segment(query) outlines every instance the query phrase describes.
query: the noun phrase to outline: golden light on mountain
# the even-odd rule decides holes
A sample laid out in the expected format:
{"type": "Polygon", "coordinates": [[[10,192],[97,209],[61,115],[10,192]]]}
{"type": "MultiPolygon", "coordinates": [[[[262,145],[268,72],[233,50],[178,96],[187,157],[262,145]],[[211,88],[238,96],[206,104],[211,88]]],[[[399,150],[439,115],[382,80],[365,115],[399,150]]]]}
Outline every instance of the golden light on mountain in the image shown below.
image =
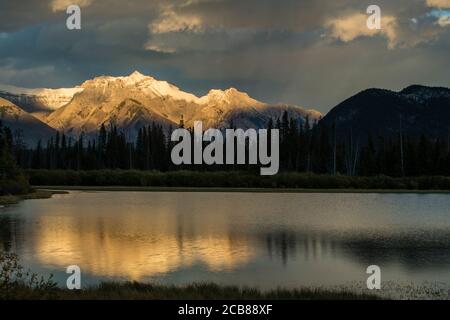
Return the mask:
{"type": "Polygon", "coordinates": [[[241,128],[263,128],[271,118],[280,118],[283,112],[287,111],[296,119],[309,119],[313,122],[321,118],[322,114],[314,110],[307,110],[298,106],[279,104],[273,105],[259,101],[251,97],[246,93],[234,88],[224,90],[214,89],[209,91],[206,95],[199,97],[194,94],[184,91],[171,83],[148,76],[136,71],[126,76],[98,76],[72,88],[48,89],[41,88],[31,89],[16,87],[8,85],[0,85],[0,96],[14,103],[30,116],[35,117],[43,125],[55,130],[76,136],[81,133],[95,136],[102,124],[108,125],[113,124],[125,132],[131,137],[136,136],[139,129],[143,126],[157,123],[168,129],[177,127],[182,116],[186,127],[192,127],[195,121],[202,121],[205,128],[216,127],[226,127],[230,123],[241,128]]]}

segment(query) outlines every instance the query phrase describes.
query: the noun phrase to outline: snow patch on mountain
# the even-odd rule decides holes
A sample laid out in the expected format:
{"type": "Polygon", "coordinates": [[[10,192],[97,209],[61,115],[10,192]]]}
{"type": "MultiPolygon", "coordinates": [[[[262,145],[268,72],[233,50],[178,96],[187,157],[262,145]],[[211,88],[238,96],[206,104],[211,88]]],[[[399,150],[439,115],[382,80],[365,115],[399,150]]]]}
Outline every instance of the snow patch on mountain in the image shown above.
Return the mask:
{"type": "Polygon", "coordinates": [[[197,102],[202,105],[218,105],[224,107],[260,107],[266,105],[250,97],[247,93],[241,92],[234,88],[230,88],[224,91],[222,90],[213,89],[206,95],[202,97],[197,102]]]}
{"type": "Polygon", "coordinates": [[[47,113],[51,112],[70,102],[74,95],[84,90],[82,87],[66,88],[53,89],[43,88],[30,89],[7,85],[0,85],[0,96],[12,102],[26,111],[32,114],[47,113]]]}

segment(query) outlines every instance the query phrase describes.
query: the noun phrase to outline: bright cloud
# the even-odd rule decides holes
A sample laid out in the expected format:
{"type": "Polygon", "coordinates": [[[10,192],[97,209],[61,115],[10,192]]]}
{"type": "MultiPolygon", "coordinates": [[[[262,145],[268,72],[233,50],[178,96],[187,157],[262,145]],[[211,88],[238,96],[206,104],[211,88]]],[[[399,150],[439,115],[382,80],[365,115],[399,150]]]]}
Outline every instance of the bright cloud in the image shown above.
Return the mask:
{"type": "Polygon", "coordinates": [[[426,0],[426,2],[429,7],[444,8],[450,8],[450,0],[426,0]]]}
{"type": "Polygon", "coordinates": [[[176,8],[182,8],[197,3],[203,2],[206,0],[182,0],[178,6],[171,4],[161,6],[159,17],[153,21],[148,26],[149,32],[151,36],[144,46],[145,49],[156,52],[170,54],[178,52],[180,48],[186,47],[186,40],[190,37],[184,33],[186,32],[190,33],[190,36],[195,36],[205,31],[206,25],[201,15],[190,12],[186,13],[186,12],[181,13],[176,10],[176,8]]]}
{"type": "Polygon", "coordinates": [[[176,49],[174,48],[167,47],[158,45],[153,43],[153,42],[150,41],[144,46],[146,50],[152,51],[160,53],[165,53],[167,54],[176,53],[176,49]]]}
{"type": "Polygon", "coordinates": [[[189,31],[196,32],[203,30],[203,23],[202,19],[198,16],[194,15],[182,15],[175,12],[171,10],[164,12],[161,17],[154,22],[150,24],[149,28],[151,33],[158,34],[173,32],[189,31]]]}
{"type": "Polygon", "coordinates": [[[438,19],[437,24],[438,24],[442,27],[445,27],[450,26],[450,17],[448,16],[443,16],[438,19]]]}
{"type": "Polygon", "coordinates": [[[53,12],[61,11],[65,11],[70,5],[77,5],[81,7],[86,7],[92,4],[93,0],[52,0],[51,5],[53,12]]]}
{"type": "Polygon", "coordinates": [[[441,27],[445,27],[450,25],[450,10],[435,9],[428,13],[428,17],[429,16],[436,18],[436,20],[435,24],[441,26],[441,27]]]}
{"type": "Polygon", "coordinates": [[[395,17],[391,16],[382,16],[382,29],[379,30],[375,29],[369,29],[367,26],[367,15],[360,13],[356,13],[344,17],[332,19],[327,22],[326,25],[330,30],[330,35],[332,38],[340,40],[344,42],[349,42],[361,37],[371,37],[381,35],[388,39],[388,45],[390,49],[394,48],[398,45],[397,25],[397,21],[395,17]]]}

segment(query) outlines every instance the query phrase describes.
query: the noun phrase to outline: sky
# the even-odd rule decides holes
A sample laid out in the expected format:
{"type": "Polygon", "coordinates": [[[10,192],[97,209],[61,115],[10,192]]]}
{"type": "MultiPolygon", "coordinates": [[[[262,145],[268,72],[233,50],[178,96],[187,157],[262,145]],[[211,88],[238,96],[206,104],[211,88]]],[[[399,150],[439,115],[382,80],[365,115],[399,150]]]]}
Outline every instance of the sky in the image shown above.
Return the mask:
{"type": "Polygon", "coordinates": [[[399,90],[412,84],[419,84],[450,87],[450,0],[181,0],[1,0],[0,5],[0,83],[25,87],[71,87],[99,75],[126,75],[136,70],[161,80],[166,80],[187,91],[202,95],[214,88],[224,89],[234,87],[264,102],[293,104],[326,112],[343,100],[364,89],[374,87],[399,90]],[[67,30],[67,7],[73,3],[81,7],[81,30],[67,30]],[[367,7],[376,4],[381,8],[381,30],[370,30],[367,26],[367,7]]]}

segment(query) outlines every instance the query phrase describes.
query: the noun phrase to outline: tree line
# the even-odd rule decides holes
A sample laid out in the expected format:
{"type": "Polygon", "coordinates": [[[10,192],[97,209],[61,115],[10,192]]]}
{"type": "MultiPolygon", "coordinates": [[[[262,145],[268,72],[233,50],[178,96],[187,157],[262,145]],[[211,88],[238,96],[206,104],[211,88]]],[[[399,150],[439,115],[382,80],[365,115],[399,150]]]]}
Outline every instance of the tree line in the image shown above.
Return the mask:
{"type": "MultiPolygon", "coordinates": [[[[321,174],[360,176],[373,176],[377,175],[400,176],[450,175],[450,142],[439,139],[432,139],[424,135],[416,136],[400,133],[395,136],[373,136],[369,134],[365,138],[342,135],[338,135],[335,126],[327,127],[318,123],[312,123],[307,119],[303,121],[291,118],[286,111],[279,119],[269,120],[266,129],[280,129],[280,170],[286,172],[307,172],[321,174]]],[[[82,134],[75,139],[59,132],[46,142],[39,142],[35,148],[29,149],[17,144],[13,151],[20,166],[27,169],[72,170],[93,170],[110,169],[172,171],[176,170],[215,171],[245,170],[250,171],[260,169],[250,165],[188,165],[176,166],[172,164],[170,156],[173,145],[168,134],[160,124],[153,123],[140,129],[136,138],[131,141],[126,138],[126,134],[113,125],[108,126],[102,125],[96,137],[89,137],[82,134]]]]}
{"type": "Polygon", "coordinates": [[[0,121],[0,196],[12,194],[26,194],[29,190],[29,183],[22,170],[18,166],[15,160],[14,153],[13,135],[10,129],[3,126],[0,121]]]}

